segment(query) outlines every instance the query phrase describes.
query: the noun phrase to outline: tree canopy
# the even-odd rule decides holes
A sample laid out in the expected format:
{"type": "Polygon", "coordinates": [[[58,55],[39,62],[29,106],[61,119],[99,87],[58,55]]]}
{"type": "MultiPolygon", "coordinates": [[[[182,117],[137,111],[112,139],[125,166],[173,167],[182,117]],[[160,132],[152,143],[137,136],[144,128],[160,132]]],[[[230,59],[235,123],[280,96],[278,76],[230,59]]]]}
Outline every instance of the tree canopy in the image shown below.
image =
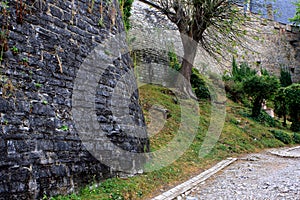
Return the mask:
{"type": "Polygon", "coordinates": [[[261,106],[264,100],[267,100],[271,98],[275,95],[277,91],[280,86],[279,81],[276,77],[272,76],[266,76],[262,75],[264,76],[253,76],[245,81],[243,89],[252,99],[253,104],[252,111],[252,116],[254,117],[258,117],[260,113],[261,109],[261,106]]]}
{"type": "Polygon", "coordinates": [[[292,22],[296,25],[300,25],[300,0],[298,0],[298,1],[294,3],[296,7],[296,12],[294,16],[294,17],[289,19],[290,21],[291,22],[292,22]]]}
{"type": "MultiPolygon", "coordinates": [[[[238,27],[246,21],[244,15],[235,5],[236,0],[156,0],[138,0],[153,7],[168,17],[167,18],[176,25],[181,35],[181,39],[183,46],[184,54],[181,65],[182,65],[180,72],[189,84],[191,77],[194,59],[195,59],[198,44],[211,55],[216,58],[218,56],[222,55],[222,49],[226,48],[226,52],[233,52],[236,45],[242,43],[239,37],[243,36],[246,30],[242,30],[238,27]]],[[[188,94],[191,96],[190,84],[189,86],[183,86],[182,91],[188,91],[188,94]]]]}

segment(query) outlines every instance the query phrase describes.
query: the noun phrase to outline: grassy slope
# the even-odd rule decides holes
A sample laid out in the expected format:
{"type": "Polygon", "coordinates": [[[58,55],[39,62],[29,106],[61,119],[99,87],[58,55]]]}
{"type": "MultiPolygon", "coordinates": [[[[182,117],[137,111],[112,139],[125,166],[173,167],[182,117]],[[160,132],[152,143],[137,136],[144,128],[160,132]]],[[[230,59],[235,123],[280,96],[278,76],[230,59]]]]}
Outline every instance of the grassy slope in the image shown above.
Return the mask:
{"type": "MultiPolygon", "coordinates": [[[[61,197],[55,199],[146,199],[182,182],[208,168],[224,158],[238,156],[241,154],[259,151],[264,148],[277,147],[285,145],[275,138],[269,130],[274,128],[264,126],[251,119],[246,117],[251,110],[229,101],[226,108],[227,113],[226,120],[223,130],[218,142],[209,154],[203,158],[198,158],[198,153],[206,133],[210,118],[210,104],[207,100],[199,102],[200,112],[200,124],[197,135],[187,151],[177,161],[166,167],[156,171],[151,172],[138,176],[126,179],[115,178],[104,181],[97,187],[86,187],[77,195],[72,195],[61,197]]],[[[172,139],[177,130],[180,119],[180,106],[174,103],[174,97],[171,92],[166,89],[156,86],[147,85],[140,88],[141,104],[143,108],[147,123],[150,123],[150,117],[149,110],[153,105],[157,104],[162,106],[170,111],[171,116],[165,124],[163,129],[157,134],[151,137],[151,150],[159,149],[172,139]]]]}

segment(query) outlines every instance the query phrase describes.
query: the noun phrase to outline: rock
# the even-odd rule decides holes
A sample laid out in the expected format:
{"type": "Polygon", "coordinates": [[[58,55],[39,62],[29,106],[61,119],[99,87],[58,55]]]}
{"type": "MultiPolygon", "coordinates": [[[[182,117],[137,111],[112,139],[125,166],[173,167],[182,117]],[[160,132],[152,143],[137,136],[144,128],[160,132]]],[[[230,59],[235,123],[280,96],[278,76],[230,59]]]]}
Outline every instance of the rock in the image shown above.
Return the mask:
{"type": "Polygon", "coordinates": [[[186,200],[199,200],[197,197],[189,196],[188,197],[187,195],[186,200]]]}

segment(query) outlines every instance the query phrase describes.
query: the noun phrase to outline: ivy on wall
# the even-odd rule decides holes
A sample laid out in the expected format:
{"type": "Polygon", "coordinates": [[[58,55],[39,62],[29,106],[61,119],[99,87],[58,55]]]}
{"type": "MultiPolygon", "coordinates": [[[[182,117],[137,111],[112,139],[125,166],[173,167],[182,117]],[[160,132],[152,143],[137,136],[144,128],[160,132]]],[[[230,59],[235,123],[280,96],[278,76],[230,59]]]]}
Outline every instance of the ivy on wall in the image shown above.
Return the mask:
{"type": "Polygon", "coordinates": [[[126,30],[129,30],[130,28],[130,21],[129,19],[131,15],[131,12],[132,4],[134,0],[119,0],[120,7],[122,14],[124,25],[126,30]]]}

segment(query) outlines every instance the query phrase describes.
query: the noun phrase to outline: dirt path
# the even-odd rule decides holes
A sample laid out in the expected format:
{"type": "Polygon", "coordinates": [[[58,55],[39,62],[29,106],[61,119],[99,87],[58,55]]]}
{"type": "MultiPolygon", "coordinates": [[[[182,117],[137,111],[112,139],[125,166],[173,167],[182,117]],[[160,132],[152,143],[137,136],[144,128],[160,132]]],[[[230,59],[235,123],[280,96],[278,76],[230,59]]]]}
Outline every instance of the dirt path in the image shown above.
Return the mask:
{"type": "Polygon", "coordinates": [[[257,154],[250,154],[240,159],[222,171],[214,175],[206,181],[199,184],[195,187],[191,189],[189,193],[176,198],[178,199],[201,200],[199,199],[208,200],[206,199],[234,200],[239,199],[244,200],[253,199],[257,200],[276,199],[282,199],[300,200],[300,147],[287,150],[272,150],[273,154],[269,151],[257,154]],[[279,154],[282,156],[274,155],[275,154],[279,154]]]}

